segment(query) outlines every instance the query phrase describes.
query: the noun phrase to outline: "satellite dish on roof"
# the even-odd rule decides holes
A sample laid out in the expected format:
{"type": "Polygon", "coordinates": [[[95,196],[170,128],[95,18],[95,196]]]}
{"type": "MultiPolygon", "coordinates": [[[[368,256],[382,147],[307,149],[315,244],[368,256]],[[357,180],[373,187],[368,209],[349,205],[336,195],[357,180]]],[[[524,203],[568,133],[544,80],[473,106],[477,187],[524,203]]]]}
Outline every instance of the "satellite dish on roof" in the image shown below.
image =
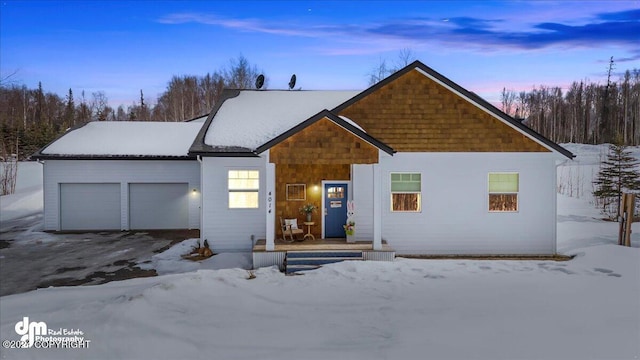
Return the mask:
{"type": "Polygon", "coordinates": [[[290,81],[288,85],[289,85],[289,89],[292,90],[294,87],[296,83],[296,76],[297,75],[293,74],[290,79],[290,81]]]}
{"type": "Polygon", "coordinates": [[[264,75],[261,74],[256,78],[255,87],[256,85],[256,89],[261,89],[263,87],[265,79],[264,75]]]}

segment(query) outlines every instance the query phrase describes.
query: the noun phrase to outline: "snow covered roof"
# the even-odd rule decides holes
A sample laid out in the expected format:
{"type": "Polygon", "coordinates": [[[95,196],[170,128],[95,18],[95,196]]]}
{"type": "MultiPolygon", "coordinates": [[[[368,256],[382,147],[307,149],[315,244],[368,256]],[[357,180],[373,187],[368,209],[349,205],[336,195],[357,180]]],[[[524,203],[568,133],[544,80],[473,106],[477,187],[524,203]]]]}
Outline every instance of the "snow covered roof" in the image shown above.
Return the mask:
{"type": "Polygon", "coordinates": [[[186,120],[185,121],[185,122],[200,123],[204,123],[207,119],[209,115],[210,114],[204,114],[206,115],[199,116],[192,119],[186,120]]]}
{"type": "Polygon", "coordinates": [[[265,91],[245,90],[239,92],[238,96],[226,100],[217,111],[205,136],[204,143],[217,148],[223,147],[242,148],[253,150],[278,136],[323,110],[333,108],[348,100],[359,93],[359,91],[265,91]]]}
{"type": "Polygon", "coordinates": [[[130,156],[137,157],[141,156],[162,157],[186,157],[190,147],[203,124],[202,122],[171,122],[102,121],[98,122],[91,122],[67,133],[42,150],[40,154],[47,156],[101,156],[105,157],[112,156],[130,156]]]}

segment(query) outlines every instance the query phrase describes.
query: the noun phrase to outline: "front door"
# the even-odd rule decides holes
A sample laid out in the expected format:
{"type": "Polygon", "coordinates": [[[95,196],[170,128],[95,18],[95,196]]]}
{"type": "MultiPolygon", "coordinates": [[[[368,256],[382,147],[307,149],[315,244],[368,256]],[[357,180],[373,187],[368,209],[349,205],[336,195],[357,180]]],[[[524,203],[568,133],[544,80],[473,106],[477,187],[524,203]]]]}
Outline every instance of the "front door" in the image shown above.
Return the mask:
{"type": "Polygon", "coordinates": [[[325,233],[325,238],[344,238],[345,234],[343,226],[346,222],[347,216],[347,201],[348,197],[347,190],[347,183],[324,184],[324,193],[325,215],[324,219],[325,233]]]}

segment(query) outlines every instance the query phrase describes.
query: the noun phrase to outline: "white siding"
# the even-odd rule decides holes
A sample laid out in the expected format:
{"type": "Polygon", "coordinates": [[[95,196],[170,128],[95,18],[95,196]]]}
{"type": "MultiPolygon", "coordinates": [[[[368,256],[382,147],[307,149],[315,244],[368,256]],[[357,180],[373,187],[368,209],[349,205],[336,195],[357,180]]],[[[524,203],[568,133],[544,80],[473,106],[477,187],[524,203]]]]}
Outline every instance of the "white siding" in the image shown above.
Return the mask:
{"type": "Polygon", "coordinates": [[[555,252],[556,230],[555,226],[556,186],[555,161],[558,156],[551,153],[435,153],[423,154],[401,153],[381,160],[382,204],[382,238],[400,254],[547,254],[555,252]],[[390,177],[391,172],[420,172],[422,176],[422,211],[418,213],[403,213],[391,212],[390,177]],[[488,172],[519,172],[519,210],[514,213],[489,213],[488,208],[488,172]]]}
{"type": "Polygon", "coordinates": [[[252,236],[256,239],[266,237],[265,195],[266,183],[266,167],[264,158],[240,158],[206,157],[202,159],[202,219],[201,238],[207,239],[214,252],[227,251],[250,251],[253,245],[252,236]],[[256,170],[260,171],[259,207],[255,209],[228,209],[228,170],[256,170]]]}
{"type": "Polygon", "coordinates": [[[352,196],[355,206],[355,216],[356,230],[355,235],[357,241],[373,241],[373,229],[374,225],[373,206],[374,201],[373,192],[373,165],[352,165],[352,196]]]}
{"type": "Polygon", "coordinates": [[[197,161],[183,160],[170,161],[138,160],[46,160],[44,167],[44,230],[60,230],[60,196],[59,191],[61,183],[121,183],[120,201],[121,207],[121,230],[129,230],[128,187],[129,183],[188,183],[191,190],[196,189],[195,194],[191,191],[189,195],[189,227],[197,230],[200,226],[200,169],[197,161]]]}

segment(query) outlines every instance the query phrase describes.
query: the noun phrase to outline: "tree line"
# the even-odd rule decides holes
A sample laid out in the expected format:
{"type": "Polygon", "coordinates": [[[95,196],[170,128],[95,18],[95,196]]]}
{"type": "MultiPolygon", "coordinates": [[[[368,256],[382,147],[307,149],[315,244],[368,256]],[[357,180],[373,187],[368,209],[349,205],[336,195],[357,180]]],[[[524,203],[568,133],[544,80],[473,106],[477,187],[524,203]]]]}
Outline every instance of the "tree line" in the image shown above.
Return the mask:
{"type": "Polygon", "coordinates": [[[159,95],[155,104],[149,104],[141,89],[139,100],[128,106],[120,105],[115,109],[109,105],[108,97],[103,91],[75,94],[71,88],[65,96],[45,91],[41,82],[35,90],[13,83],[10,78],[3,78],[0,83],[0,157],[6,158],[15,153],[22,160],[50,142],[69,128],[93,121],[183,121],[207,114],[219,100],[224,88],[252,88],[259,73],[258,68],[241,55],[237,58],[231,59],[226,67],[203,76],[189,75],[173,76],[168,83],[165,91],[159,95]]]}
{"type": "MultiPolygon", "coordinates": [[[[148,104],[141,89],[139,100],[128,106],[120,105],[115,109],[110,106],[106,94],[102,91],[74,94],[71,88],[65,96],[45,91],[41,82],[35,90],[12,83],[6,78],[0,80],[0,157],[18,151],[18,158],[23,159],[45,145],[67,129],[91,121],[146,121],[182,121],[207,114],[219,100],[224,88],[253,88],[255,79],[259,74],[258,68],[242,56],[230,60],[226,67],[203,76],[193,75],[176,75],[170,79],[164,92],[158,95],[156,104],[148,104]]],[[[617,81],[608,80],[606,85],[585,81],[574,81],[565,92],[561,87],[540,86],[528,91],[517,92],[503,88],[501,95],[502,110],[508,114],[521,119],[530,127],[556,142],[597,143],[619,143],[629,145],[640,145],[640,69],[627,70],[617,81]]],[[[369,75],[372,84],[387,76],[395,69],[407,64],[415,57],[410,50],[403,50],[395,66],[387,66],[383,60],[369,75]]],[[[608,71],[611,76],[613,61],[608,71]]]]}
{"type": "Polygon", "coordinates": [[[640,69],[626,70],[617,82],[608,80],[606,85],[585,81],[574,81],[565,92],[561,87],[538,86],[530,91],[517,92],[503,88],[501,95],[502,110],[510,115],[523,120],[525,124],[555,142],[562,143],[568,142],[589,144],[616,143],[627,145],[640,145],[640,69]]]}

